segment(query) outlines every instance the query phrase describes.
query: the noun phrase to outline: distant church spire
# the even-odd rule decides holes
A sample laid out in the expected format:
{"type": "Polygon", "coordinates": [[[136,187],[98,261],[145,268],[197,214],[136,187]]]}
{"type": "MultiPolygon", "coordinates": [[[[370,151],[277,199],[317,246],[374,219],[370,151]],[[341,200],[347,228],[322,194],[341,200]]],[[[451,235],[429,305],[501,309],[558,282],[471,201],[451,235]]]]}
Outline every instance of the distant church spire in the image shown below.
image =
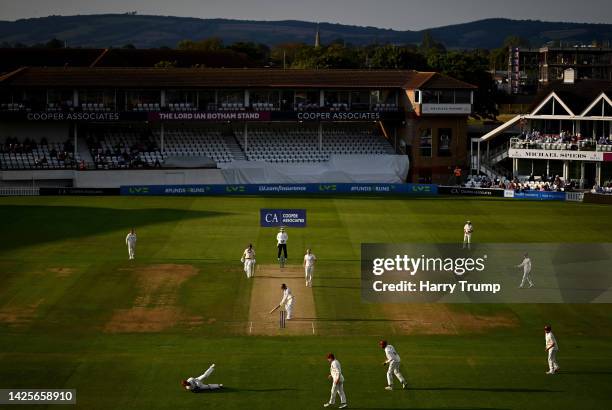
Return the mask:
{"type": "Polygon", "coordinates": [[[317,24],[317,26],[315,38],[315,45],[314,43],[315,48],[321,47],[320,46],[320,35],[319,24],[317,24]]]}

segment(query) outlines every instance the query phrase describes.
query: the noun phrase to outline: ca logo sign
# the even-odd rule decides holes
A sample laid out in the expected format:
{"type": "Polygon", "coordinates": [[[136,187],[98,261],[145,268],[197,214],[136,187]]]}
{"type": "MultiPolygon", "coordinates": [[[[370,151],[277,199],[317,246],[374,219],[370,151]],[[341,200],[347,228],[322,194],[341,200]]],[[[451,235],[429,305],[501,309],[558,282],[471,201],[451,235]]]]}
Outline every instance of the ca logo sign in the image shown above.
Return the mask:
{"type": "Polygon", "coordinates": [[[336,191],[336,186],[335,184],[333,185],[319,185],[319,190],[322,191],[336,191]]]}
{"type": "Polygon", "coordinates": [[[241,192],[245,192],[245,187],[243,186],[227,186],[226,188],[226,192],[230,192],[234,193],[241,192]]]}

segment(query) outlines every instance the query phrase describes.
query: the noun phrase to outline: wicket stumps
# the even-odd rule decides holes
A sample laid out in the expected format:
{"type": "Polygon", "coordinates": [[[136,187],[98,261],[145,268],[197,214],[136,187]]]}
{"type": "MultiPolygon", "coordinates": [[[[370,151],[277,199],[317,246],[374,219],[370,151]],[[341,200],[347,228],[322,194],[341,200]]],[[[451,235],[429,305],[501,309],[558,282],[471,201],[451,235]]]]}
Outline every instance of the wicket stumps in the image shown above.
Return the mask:
{"type": "Polygon", "coordinates": [[[279,310],[280,314],[280,319],[279,324],[280,328],[285,328],[286,318],[286,313],[283,309],[279,310]]]}
{"type": "Polygon", "coordinates": [[[279,259],[279,266],[280,268],[284,268],[285,264],[285,259],[283,255],[281,255],[281,257],[279,259]]]}

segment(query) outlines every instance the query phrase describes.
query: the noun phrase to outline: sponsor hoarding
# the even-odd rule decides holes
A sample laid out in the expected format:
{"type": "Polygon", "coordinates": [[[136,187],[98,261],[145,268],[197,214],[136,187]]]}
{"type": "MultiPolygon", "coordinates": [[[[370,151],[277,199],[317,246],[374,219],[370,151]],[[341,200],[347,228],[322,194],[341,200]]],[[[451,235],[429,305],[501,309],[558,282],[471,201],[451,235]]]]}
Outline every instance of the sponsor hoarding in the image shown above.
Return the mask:
{"type": "Polygon", "coordinates": [[[559,150],[522,149],[510,148],[509,151],[509,156],[512,158],[525,159],[537,159],[560,160],[587,161],[612,161],[612,158],[605,156],[603,152],[593,151],[581,151],[559,150]]]}
{"type": "Polygon", "coordinates": [[[389,194],[426,196],[438,194],[437,185],[419,184],[391,184],[375,183],[371,184],[363,183],[309,183],[307,184],[237,184],[225,185],[221,184],[201,185],[147,185],[121,186],[121,195],[256,195],[269,194],[273,195],[280,194],[314,194],[318,195],[333,194],[389,194]]]}
{"type": "Polygon", "coordinates": [[[260,226],[265,227],[287,226],[292,227],[306,227],[306,209],[260,209],[260,226]]]}

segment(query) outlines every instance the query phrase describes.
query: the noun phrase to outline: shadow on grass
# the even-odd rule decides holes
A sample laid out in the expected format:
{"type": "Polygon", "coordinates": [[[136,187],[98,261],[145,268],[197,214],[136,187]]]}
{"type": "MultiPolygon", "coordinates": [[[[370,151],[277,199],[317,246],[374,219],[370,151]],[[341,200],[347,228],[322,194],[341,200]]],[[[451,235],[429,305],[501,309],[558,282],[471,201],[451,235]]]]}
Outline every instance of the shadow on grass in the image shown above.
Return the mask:
{"type": "Polygon", "coordinates": [[[201,390],[193,392],[199,394],[211,394],[234,393],[247,392],[264,393],[274,392],[289,391],[296,391],[299,389],[293,388],[273,388],[251,389],[244,389],[224,386],[222,389],[214,390],[201,390]]]}
{"type": "MultiPolygon", "coordinates": [[[[2,234],[0,234],[0,249],[5,251],[22,247],[32,246],[44,243],[91,236],[119,230],[125,236],[132,226],[138,231],[141,226],[191,219],[217,217],[226,215],[230,213],[159,208],[145,209],[123,209],[69,206],[0,205],[0,219],[2,223],[2,234]]],[[[120,242],[124,240],[124,236],[116,239],[120,242]]]]}
{"type": "Polygon", "coordinates": [[[423,388],[408,388],[408,390],[419,391],[467,391],[486,392],[505,393],[503,392],[512,393],[563,393],[563,390],[540,389],[522,388],[503,388],[505,387],[498,388],[456,387],[425,387],[423,388]]]}
{"type": "MultiPolygon", "coordinates": [[[[409,407],[411,408],[403,407],[385,407],[386,409],[401,410],[510,410],[509,408],[505,408],[477,407],[441,407],[421,408],[409,407]]],[[[351,406],[350,409],[355,410],[377,409],[381,409],[378,407],[355,407],[351,406]]]]}
{"type": "Polygon", "coordinates": [[[313,285],[313,288],[325,288],[344,289],[361,289],[361,286],[342,286],[324,285],[313,285]]]}

